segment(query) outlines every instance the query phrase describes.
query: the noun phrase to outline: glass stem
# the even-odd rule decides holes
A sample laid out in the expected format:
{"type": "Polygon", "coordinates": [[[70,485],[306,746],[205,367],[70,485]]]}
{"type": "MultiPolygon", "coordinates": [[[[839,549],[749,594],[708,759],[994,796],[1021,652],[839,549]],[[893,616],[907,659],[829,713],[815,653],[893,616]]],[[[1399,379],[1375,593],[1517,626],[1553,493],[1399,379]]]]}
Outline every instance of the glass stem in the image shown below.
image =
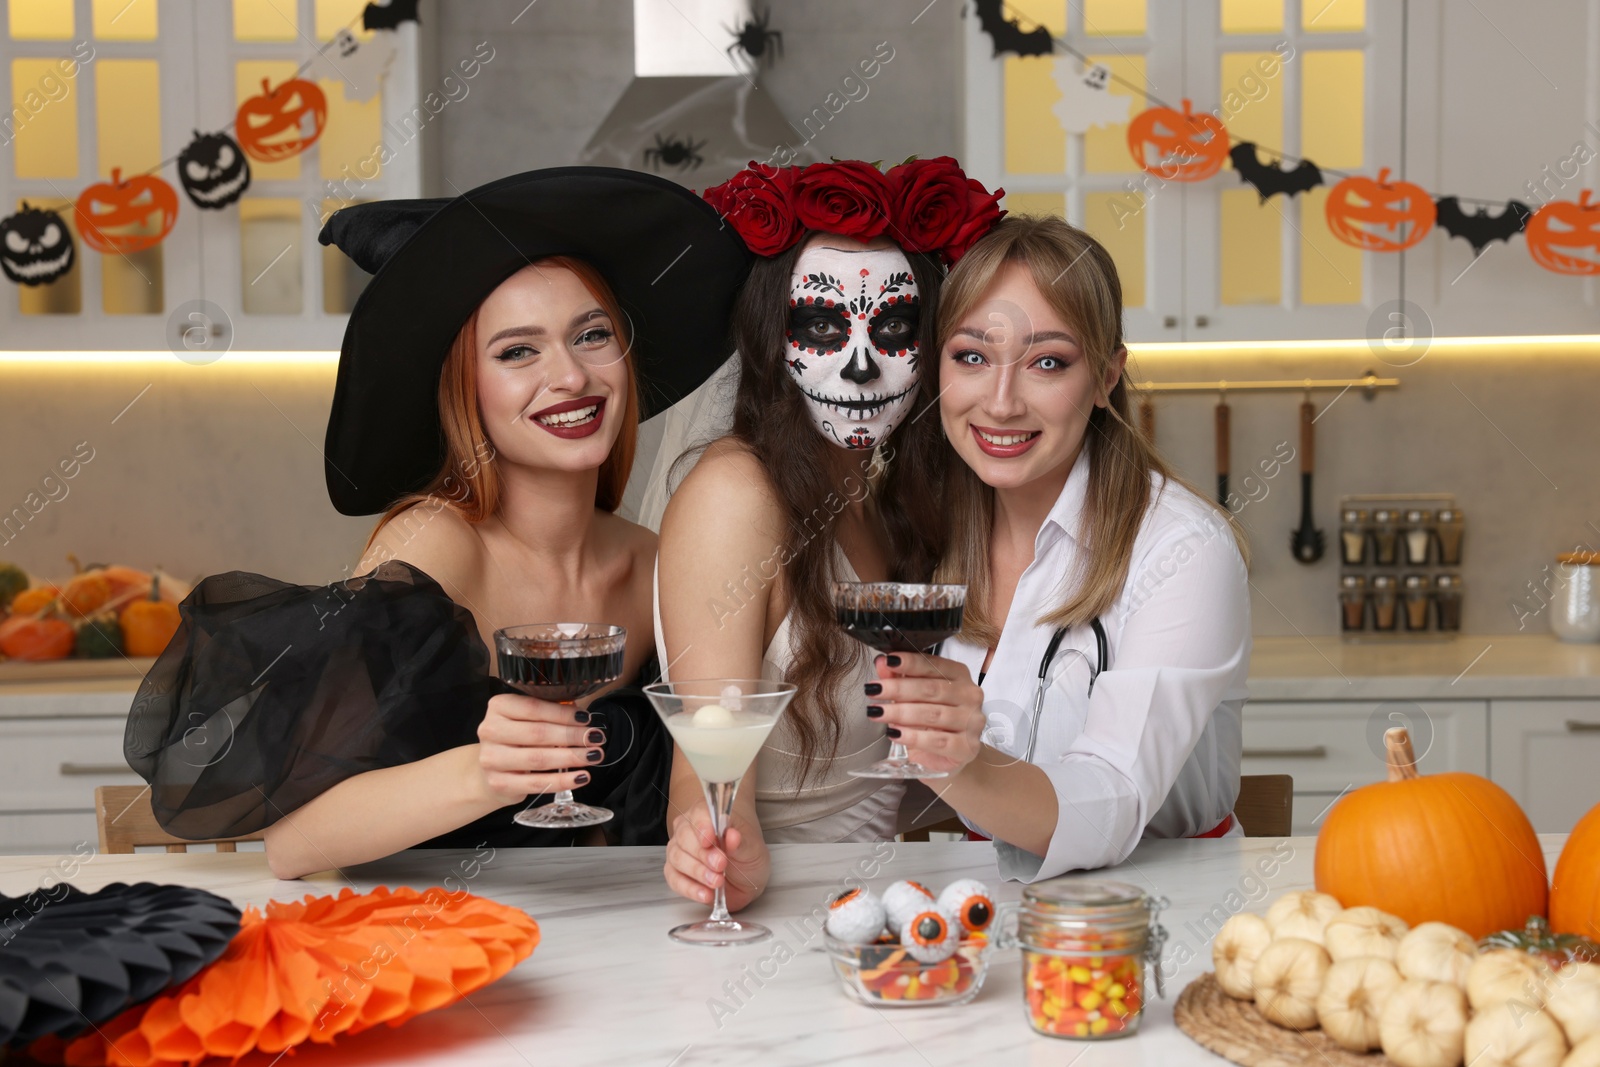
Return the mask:
{"type": "Polygon", "coordinates": [[[900,742],[896,740],[891,740],[891,745],[888,760],[901,763],[908,762],[909,756],[907,748],[900,742]]]}
{"type": "Polygon", "coordinates": [[[572,790],[561,790],[555,796],[553,803],[557,805],[566,805],[576,803],[572,790]]]}
{"type": "MultiPolygon", "coordinates": [[[[714,783],[702,783],[718,844],[726,854],[725,836],[739,780],[730,782],[714,783]]],[[[726,922],[732,920],[726,905],[725,886],[732,869],[730,856],[728,869],[724,871],[723,883],[715,887],[712,913],[709,922],[726,922]]]]}

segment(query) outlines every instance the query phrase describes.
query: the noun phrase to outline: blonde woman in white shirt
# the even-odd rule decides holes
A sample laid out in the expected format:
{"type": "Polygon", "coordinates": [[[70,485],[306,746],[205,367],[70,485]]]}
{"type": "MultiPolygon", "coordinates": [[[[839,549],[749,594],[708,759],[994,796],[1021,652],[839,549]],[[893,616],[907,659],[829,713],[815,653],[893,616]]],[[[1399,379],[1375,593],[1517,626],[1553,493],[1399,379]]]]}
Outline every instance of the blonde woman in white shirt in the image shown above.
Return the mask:
{"type": "Polygon", "coordinates": [[[950,774],[928,782],[974,831],[995,841],[1002,875],[1027,881],[1121,862],[1143,837],[1208,837],[1240,834],[1231,812],[1238,793],[1243,703],[1251,642],[1244,538],[1232,516],[1178,478],[1130,423],[1120,286],[1112,259],[1100,243],[1058,218],[1009,217],[971,249],[946,280],[937,328],[940,410],[945,433],[962,463],[951,463],[951,541],[939,580],[968,584],[964,629],[935,656],[879,656],[868,711],[909,747],[912,759],[950,774]]]}

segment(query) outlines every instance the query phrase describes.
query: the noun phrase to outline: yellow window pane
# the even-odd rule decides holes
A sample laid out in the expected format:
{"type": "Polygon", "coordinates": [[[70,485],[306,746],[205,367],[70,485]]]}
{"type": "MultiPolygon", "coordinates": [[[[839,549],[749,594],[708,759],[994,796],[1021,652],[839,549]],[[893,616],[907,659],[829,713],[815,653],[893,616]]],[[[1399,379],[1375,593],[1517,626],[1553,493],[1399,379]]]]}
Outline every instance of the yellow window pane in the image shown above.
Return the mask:
{"type": "Polygon", "coordinates": [[[74,37],[74,21],[73,0],[9,0],[7,5],[9,13],[9,32],[12,39],[49,40],[68,40],[74,37]]]}
{"type": "Polygon", "coordinates": [[[158,38],[158,0],[93,0],[92,11],[93,32],[96,38],[107,40],[125,40],[152,41],[158,38]]]}
{"type": "Polygon", "coordinates": [[[15,175],[19,178],[75,178],[79,175],[76,79],[76,64],[71,59],[33,58],[15,58],[11,64],[11,112],[0,118],[4,134],[13,138],[15,175]]]}
{"type": "Polygon", "coordinates": [[[1024,30],[1044,25],[1055,36],[1063,36],[1067,29],[1067,0],[1009,0],[1003,5],[1005,17],[1017,19],[1024,30]]]}
{"type": "Polygon", "coordinates": [[[1093,36],[1142,36],[1146,30],[1146,0],[1083,0],[1083,33],[1093,36]]]}
{"type": "MultiPolygon", "coordinates": [[[[276,86],[294,76],[299,65],[292,60],[241,60],[236,63],[236,106],[251,97],[261,95],[263,79],[271,86],[276,86]]],[[[252,180],[298,179],[301,173],[300,156],[292,156],[284,160],[267,163],[251,160],[252,180]]]]}
{"type": "Polygon", "coordinates": [[[1116,264],[1122,288],[1124,306],[1128,308],[1141,307],[1146,303],[1145,200],[1143,194],[1135,192],[1085,193],[1084,200],[1084,228],[1105,246],[1116,264]]]}
{"type": "Polygon", "coordinates": [[[1006,211],[1016,214],[1065,216],[1065,193],[1014,193],[1005,194],[1002,205],[1006,211]]]}
{"type": "MultiPolygon", "coordinates": [[[[348,314],[371,277],[334,245],[322,246],[323,311],[329,314],[348,314]]],[[[324,219],[340,208],[365,201],[325,199],[322,206],[324,219]]]]}
{"type": "Polygon", "coordinates": [[[315,28],[318,41],[330,40],[341,29],[347,29],[360,40],[370,39],[372,32],[363,29],[361,16],[368,0],[315,0],[315,28]]]}
{"type": "MultiPolygon", "coordinates": [[[[107,315],[127,315],[160,314],[164,309],[164,267],[163,244],[139,252],[98,254],[101,266],[102,308],[107,315]]],[[[150,222],[137,227],[131,227],[118,232],[159,232],[158,222],[150,222]]]]}
{"type": "Polygon", "coordinates": [[[18,210],[27,207],[55,211],[60,217],[75,244],[73,265],[65,274],[48,284],[32,286],[17,285],[19,312],[26,315],[57,314],[80,314],[82,307],[81,265],[83,256],[83,248],[76,232],[72,201],[46,198],[29,198],[17,202],[18,210]]]}
{"type": "Polygon", "coordinates": [[[298,39],[297,0],[233,0],[233,16],[234,36],[237,41],[292,41],[298,39]]]}
{"type": "Polygon", "coordinates": [[[1220,116],[1232,140],[1253,142],[1263,147],[1261,155],[1264,160],[1283,148],[1283,91],[1284,65],[1278,53],[1270,52],[1226,52],[1221,55],[1220,76],[1220,116]]]}
{"type": "Polygon", "coordinates": [[[1284,25],[1284,0],[1221,0],[1221,29],[1226,34],[1264,34],[1282,32],[1284,25]]]}
{"type": "Polygon", "coordinates": [[[1006,56],[1004,60],[1004,123],[1006,171],[1015,174],[1038,173],[1058,174],[1064,171],[1066,163],[1066,136],[1052,109],[1062,94],[1053,77],[1051,57],[1006,56]]]}
{"type": "Polygon", "coordinates": [[[1301,302],[1308,305],[1354,304],[1361,302],[1363,257],[1361,250],[1335,237],[1327,228],[1324,205],[1330,189],[1321,187],[1300,195],[1301,252],[1300,256],[1301,302]]]}
{"type": "Polygon", "coordinates": [[[157,61],[152,59],[108,59],[97,60],[96,68],[97,174],[107,178],[114,167],[131,176],[155,168],[162,160],[160,137],[161,104],[157,61]]]}
{"type": "Polygon", "coordinates": [[[381,92],[364,102],[351,101],[345,97],[346,85],[343,81],[322,80],[318,83],[329,101],[327,124],[318,142],[321,176],[328,179],[343,179],[357,182],[375,180],[380,173],[382,133],[381,128],[381,92]]]}
{"type": "Polygon", "coordinates": [[[293,198],[246,198],[239,201],[240,210],[242,310],[250,314],[297,314],[301,311],[303,287],[301,247],[303,228],[301,201],[293,198]]]}
{"type": "Polygon", "coordinates": [[[1363,167],[1364,53],[1358,50],[1323,51],[1303,50],[1300,58],[1304,66],[1302,77],[1301,155],[1314,160],[1321,166],[1339,169],[1357,169],[1363,167]]]}
{"type": "Polygon", "coordinates": [[[1220,204],[1220,276],[1221,302],[1226,305],[1275,304],[1281,302],[1281,243],[1282,223],[1276,199],[1262,204],[1253,188],[1222,190],[1220,204]]]}
{"type": "MultiPolygon", "coordinates": [[[[1127,122],[1113,125],[1093,127],[1083,135],[1084,171],[1091,174],[1133,173],[1139,170],[1127,145],[1127,122]]],[[[1088,56],[1089,64],[1102,63],[1109,68],[1113,77],[1106,88],[1109,93],[1133,98],[1128,110],[1130,119],[1148,106],[1143,93],[1128,86],[1146,86],[1144,55],[1112,55],[1088,56]]]]}
{"type": "Polygon", "coordinates": [[[1302,0],[1302,28],[1308,32],[1358,32],[1365,29],[1365,0],[1302,0]]]}

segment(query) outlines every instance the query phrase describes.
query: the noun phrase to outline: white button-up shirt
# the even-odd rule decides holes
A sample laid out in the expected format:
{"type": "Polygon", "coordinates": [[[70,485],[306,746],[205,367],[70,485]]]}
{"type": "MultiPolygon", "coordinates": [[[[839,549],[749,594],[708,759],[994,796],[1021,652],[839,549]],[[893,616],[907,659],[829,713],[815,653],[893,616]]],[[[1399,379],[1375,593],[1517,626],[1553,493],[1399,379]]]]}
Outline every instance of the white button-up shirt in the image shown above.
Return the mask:
{"type": "MultiPolygon", "coordinates": [[[[1211,830],[1230,814],[1237,797],[1242,743],[1241,724],[1251,643],[1247,571],[1226,522],[1216,509],[1187,489],[1153,474],[1152,499],[1134,547],[1127,581],[1114,606],[1101,617],[1110,652],[1089,696],[1090,665],[1097,657],[1094,630],[1086,624],[1069,628],[1050,667],[1033,760],[1049,777],[1058,796],[1058,820],[1045,857],[996,840],[1001,875],[1026,882],[1120,863],[1143,837],[1188,837],[1211,830]]],[[[1088,448],[1082,449],[1057,501],[1036,536],[1034,558],[1022,574],[983,686],[988,744],[1021,760],[1027,752],[1039,669],[1054,629],[1037,620],[1065,602],[1080,554],[1079,525],[1088,485],[1088,448]]],[[[954,638],[944,643],[943,655],[965,664],[976,680],[987,650],[954,638]]]]}

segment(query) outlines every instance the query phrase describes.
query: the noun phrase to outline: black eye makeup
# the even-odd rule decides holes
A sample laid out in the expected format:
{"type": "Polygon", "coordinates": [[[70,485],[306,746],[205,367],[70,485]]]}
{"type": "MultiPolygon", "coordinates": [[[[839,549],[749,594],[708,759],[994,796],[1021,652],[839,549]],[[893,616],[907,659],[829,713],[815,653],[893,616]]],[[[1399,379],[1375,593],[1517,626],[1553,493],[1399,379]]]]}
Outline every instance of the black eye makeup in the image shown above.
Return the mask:
{"type": "Polygon", "coordinates": [[[539,354],[537,350],[526,344],[510,344],[492,357],[497,362],[507,363],[516,362],[539,354]]]}
{"type": "Polygon", "coordinates": [[[788,331],[789,340],[797,346],[812,353],[819,354],[842,351],[849,337],[849,324],[843,308],[811,305],[791,307],[788,331]]]}
{"type": "Polygon", "coordinates": [[[915,301],[903,301],[887,305],[874,316],[869,325],[869,335],[875,347],[885,354],[900,355],[916,347],[920,314],[920,309],[915,301]]]}

